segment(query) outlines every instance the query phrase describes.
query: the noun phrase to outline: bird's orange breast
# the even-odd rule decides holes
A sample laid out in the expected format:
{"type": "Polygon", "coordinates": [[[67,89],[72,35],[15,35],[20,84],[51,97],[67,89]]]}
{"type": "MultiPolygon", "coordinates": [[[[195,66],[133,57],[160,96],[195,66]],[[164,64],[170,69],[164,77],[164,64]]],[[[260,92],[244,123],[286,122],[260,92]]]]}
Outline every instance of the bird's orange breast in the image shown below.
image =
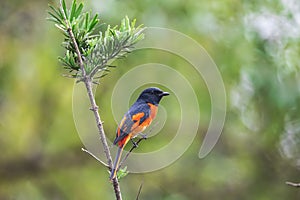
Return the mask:
{"type": "Polygon", "coordinates": [[[155,118],[158,110],[158,106],[154,105],[150,103],[148,103],[148,104],[150,108],[150,116],[151,120],[155,118]]]}

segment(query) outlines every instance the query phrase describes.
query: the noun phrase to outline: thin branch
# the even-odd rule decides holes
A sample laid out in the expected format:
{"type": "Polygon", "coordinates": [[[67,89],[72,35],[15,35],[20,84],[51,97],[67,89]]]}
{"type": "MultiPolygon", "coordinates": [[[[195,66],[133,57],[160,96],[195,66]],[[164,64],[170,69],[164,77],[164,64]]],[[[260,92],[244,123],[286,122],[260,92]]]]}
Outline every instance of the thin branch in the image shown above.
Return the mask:
{"type": "Polygon", "coordinates": [[[129,150],[125,156],[121,161],[118,168],[120,168],[125,161],[129,156],[134,149],[138,147],[138,145],[142,140],[146,140],[147,138],[147,137],[158,124],[158,121],[157,123],[153,125],[153,126],[149,131],[147,134],[145,134],[140,138],[139,139],[135,144],[137,145],[133,145],[131,149],[129,150]]]}
{"type": "Polygon", "coordinates": [[[138,147],[138,145],[142,140],[146,140],[148,138],[144,137],[143,137],[139,138],[139,140],[135,143],[136,144],[132,146],[132,147],[127,153],[120,163],[118,168],[120,168],[123,163],[124,161],[125,163],[125,161],[134,149],[138,147]]]}
{"type": "Polygon", "coordinates": [[[139,200],[139,196],[140,196],[143,185],[143,182],[142,182],[139,188],[138,193],[136,199],[137,200],[139,200]]]}
{"type": "MultiPolygon", "coordinates": [[[[60,2],[60,7],[61,7],[65,23],[66,23],[67,31],[73,43],[76,50],[76,52],[78,56],[78,60],[80,68],[82,72],[83,81],[84,81],[87,91],[91,106],[91,110],[93,111],[100,137],[100,139],[103,145],[104,151],[105,154],[107,159],[109,168],[111,169],[112,167],[112,158],[109,149],[104,131],[102,122],[99,114],[98,109],[92,89],[92,82],[91,78],[87,77],[82,58],[82,55],[80,51],[77,43],[74,36],[72,29],[68,20],[67,19],[66,14],[63,9],[63,7],[62,0],[60,2]]],[[[117,178],[112,179],[114,190],[116,197],[117,200],[122,200],[119,183],[117,178]]]]}
{"type": "Polygon", "coordinates": [[[105,166],[110,170],[112,169],[108,166],[110,165],[108,165],[104,162],[101,160],[96,156],[92,153],[86,149],[85,148],[81,148],[82,151],[90,155],[91,156],[103,165],[105,166]]]}
{"type": "Polygon", "coordinates": [[[112,169],[112,160],[108,145],[104,131],[102,122],[98,111],[98,107],[95,101],[95,98],[92,89],[92,84],[91,79],[87,78],[86,78],[84,82],[86,86],[87,91],[91,105],[91,109],[94,114],[94,116],[96,120],[98,131],[99,131],[100,139],[103,145],[105,154],[107,158],[108,162],[108,164],[112,169]]]}
{"type": "Polygon", "coordinates": [[[290,186],[296,187],[300,187],[300,183],[295,183],[287,181],[286,184],[290,186]]]}
{"type": "MultiPolygon", "coordinates": [[[[91,79],[85,76],[84,78],[84,82],[86,87],[90,102],[91,106],[91,110],[93,111],[95,119],[96,119],[97,126],[102,144],[104,149],[104,152],[106,156],[108,163],[109,168],[112,169],[112,158],[110,153],[109,148],[104,131],[102,122],[98,111],[98,107],[96,103],[94,95],[92,89],[92,83],[91,79]]],[[[119,183],[117,178],[116,177],[111,181],[113,181],[113,185],[116,197],[117,200],[122,200],[119,183]]]]}

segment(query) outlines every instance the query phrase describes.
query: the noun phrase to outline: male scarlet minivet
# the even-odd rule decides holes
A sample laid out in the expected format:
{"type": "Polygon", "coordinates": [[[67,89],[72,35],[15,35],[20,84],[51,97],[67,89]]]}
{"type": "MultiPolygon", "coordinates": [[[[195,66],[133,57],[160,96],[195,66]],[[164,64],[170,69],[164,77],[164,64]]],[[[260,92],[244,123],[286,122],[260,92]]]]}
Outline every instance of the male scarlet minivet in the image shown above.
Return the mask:
{"type": "Polygon", "coordinates": [[[130,108],[124,116],[121,121],[117,129],[116,137],[113,144],[118,146],[118,149],[110,177],[110,180],[114,179],[118,170],[121,158],[122,152],[125,146],[128,142],[130,140],[138,134],[142,132],[150,125],[152,121],[155,117],[157,113],[159,103],[163,96],[169,95],[169,92],[164,92],[158,88],[152,87],[144,90],[140,95],[136,101],[130,108]]]}

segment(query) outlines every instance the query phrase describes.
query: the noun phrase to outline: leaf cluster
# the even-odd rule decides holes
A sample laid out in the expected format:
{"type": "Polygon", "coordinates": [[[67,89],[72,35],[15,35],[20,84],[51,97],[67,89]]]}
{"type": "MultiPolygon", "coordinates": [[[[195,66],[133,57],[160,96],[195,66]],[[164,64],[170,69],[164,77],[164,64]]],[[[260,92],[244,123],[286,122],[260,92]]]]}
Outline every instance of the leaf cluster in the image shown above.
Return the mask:
{"type": "Polygon", "coordinates": [[[78,57],[80,56],[84,62],[84,69],[86,73],[91,79],[96,78],[100,78],[106,75],[109,71],[109,67],[115,67],[108,64],[110,60],[123,57],[132,50],[133,46],[144,37],[142,26],[136,26],[136,20],[131,20],[126,16],[121,22],[120,26],[114,26],[112,29],[110,25],[108,25],[105,31],[99,31],[100,21],[97,14],[94,15],[90,12],[83,12],[83,3],[77,4],[76,0],[73,0],[70,10],[68,9],[64,0],[62,0],[60,8],[56,8],[49,4],[50,10],[48,12],[49,16],[49,20],[54,22],[56,27],[61,30],[64,36],[64,41],[62,44],[66,51],[64,56],[59,58],[59,60],[66,69],[71,73],[71,77],[82,79],[82,74],[78,57]],[[70,35],[70,29],[72,31],[81,55],[78,55],[76,51],[76,47],[70,35]],[[100,76],[96,77],[95,76],[98,72],[102,72],[100,76]]]}
{"type": "MultiPolygon", "coordinates": [[[[142,26],[135,27],[136,20],[130,21],[127,15],[121,22],[120,27],[116,26],[112,28],[108,25],[107,30],[103,33],[99,32],[99,37],[95,38],[92,42],[94,42],[92,51],[87,58],[87,72],[93,77],[96,73],[100,71],[104,71],[108,72],[109,71],[108,67],[115,67],[108,64],[110,60],[117,58],[121,58],[131,51],[134,45],[145,36],[141,33],[144,29],[140,27],[142,26]]],[[[106,75],[108,73],[104,73],[102,76],[106,75]]]]}

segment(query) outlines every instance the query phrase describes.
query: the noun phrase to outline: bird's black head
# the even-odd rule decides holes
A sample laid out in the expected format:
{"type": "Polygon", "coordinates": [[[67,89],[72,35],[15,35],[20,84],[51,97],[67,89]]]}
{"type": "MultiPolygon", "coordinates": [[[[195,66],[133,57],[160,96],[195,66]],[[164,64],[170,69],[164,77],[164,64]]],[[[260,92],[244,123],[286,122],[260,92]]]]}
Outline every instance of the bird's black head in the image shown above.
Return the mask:
{"type": "Polygon", "coordinates": [[[147,103],[150,103],[155,105],[159,104],[160,101],[163,96],[166,96],[170,94],[168,92],[164,92],[160,89],[155,87],[150,87],[152,88],[148,88],[143,91],[138,98],[137,102],[138,101],[143,101],[147,103]]]}

